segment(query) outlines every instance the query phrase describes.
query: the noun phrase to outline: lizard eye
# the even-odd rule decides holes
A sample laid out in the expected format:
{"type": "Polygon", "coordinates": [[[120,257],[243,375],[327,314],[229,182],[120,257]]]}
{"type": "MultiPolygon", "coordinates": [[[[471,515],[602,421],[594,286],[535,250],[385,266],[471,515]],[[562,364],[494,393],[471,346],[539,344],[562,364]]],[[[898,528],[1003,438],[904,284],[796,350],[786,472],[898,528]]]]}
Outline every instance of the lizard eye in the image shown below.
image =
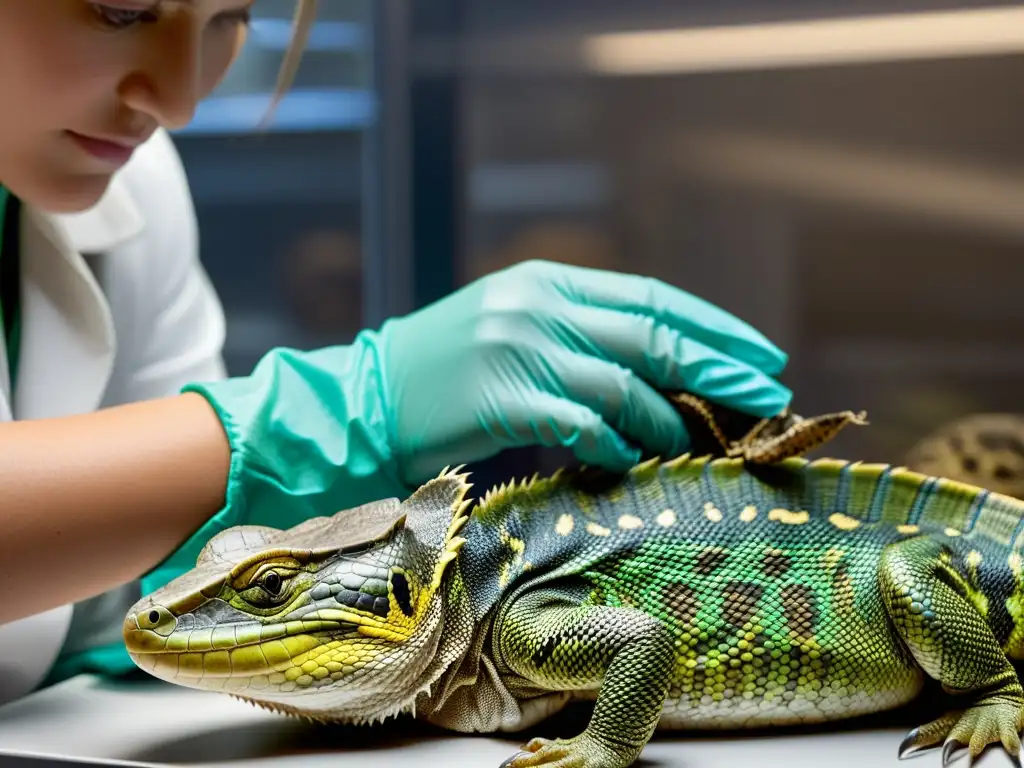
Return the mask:
{"type": "Polygon", "coordinates": [[[294,573],[292,569],[282,565],[274,564],[249,578],[244,586],[237,593],[240,599],[253,608],[269,610],[275,609],[287,601],[292,593],[291,584],[294,573]]]}
{"type": "Polygon", "coordinates": [[[278,595],[281,589],[282,583],[281,576],[275,571],[271,570],[266,573],[261,580],[262,586],[272,595],[278,595]]]}

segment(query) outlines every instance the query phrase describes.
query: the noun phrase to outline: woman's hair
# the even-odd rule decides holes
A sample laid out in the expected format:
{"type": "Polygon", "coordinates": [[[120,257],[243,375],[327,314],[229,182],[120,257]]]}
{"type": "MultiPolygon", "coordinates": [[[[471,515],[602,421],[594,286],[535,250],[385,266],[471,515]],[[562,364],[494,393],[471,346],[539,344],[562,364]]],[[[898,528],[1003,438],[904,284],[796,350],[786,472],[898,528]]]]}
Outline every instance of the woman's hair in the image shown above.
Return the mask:
{"type": "Polygon", "coordinates": [[[293,35],[292,40],[286,52],[279,72],[277,85],[271,105],[262,122],[264,126],[269,121],[284,95],[289,89],[294,81],[300,65],[302,56],[316,16],[317,0],[297,0],[296,9],[293,24],[293,35]]]}

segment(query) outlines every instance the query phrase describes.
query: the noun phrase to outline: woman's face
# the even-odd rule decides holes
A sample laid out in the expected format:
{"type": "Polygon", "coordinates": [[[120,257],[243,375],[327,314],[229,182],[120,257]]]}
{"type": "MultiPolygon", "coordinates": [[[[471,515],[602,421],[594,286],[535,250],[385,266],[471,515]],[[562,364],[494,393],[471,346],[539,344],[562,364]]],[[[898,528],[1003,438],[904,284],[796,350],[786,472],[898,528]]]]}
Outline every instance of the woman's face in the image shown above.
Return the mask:
{"type": "Polygon", "coordinates": [[[128,160],[132,148],[146,141],[158,127],[179,128],[191,121],[198,101],[208,95],[222,79],[244,41],[250,0],[0,0],[0,183],[23,201],[52,212],[79,211],[94,205],[104,193],[112,175],[128,160]]]}

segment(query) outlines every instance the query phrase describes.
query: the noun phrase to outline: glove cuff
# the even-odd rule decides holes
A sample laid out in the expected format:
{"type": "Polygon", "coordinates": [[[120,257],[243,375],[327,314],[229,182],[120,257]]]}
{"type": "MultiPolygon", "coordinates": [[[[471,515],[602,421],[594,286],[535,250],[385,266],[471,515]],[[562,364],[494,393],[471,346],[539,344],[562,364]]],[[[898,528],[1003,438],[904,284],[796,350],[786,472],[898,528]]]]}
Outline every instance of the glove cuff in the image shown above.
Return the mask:
{"type": "Polygon", "coordinates": [[[305,520],[383,498],[407,496],[413,490],[402,483],[388,439],[388,420],[383,396],[376,333],[365,330],[350,345],[303,352],[281,347],[268,352],[250,376],[209,383],[192,383],[181,390],[203,395],[220,418],[230,445],[231,459],[224,506],[162,563],[142,578],[142,594],[150,593],[195,566],[199,552],[214,535],[230,527],[243,524],[287,528],[305,520]]]}

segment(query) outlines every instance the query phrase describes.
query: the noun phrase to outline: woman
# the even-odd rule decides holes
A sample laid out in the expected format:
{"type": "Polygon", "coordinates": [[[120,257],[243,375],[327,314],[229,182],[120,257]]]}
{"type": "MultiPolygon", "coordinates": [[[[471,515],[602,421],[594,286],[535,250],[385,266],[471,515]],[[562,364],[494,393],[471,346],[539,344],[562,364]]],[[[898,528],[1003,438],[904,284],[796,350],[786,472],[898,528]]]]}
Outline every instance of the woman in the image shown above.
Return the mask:
{"type": "MultiPolygon", "coordinates": [[[[0,0],[0,178],[6,194],[0,294],[5,331],[0,359],[0,495],[4,499],[0,542],[0,702],[22,696],[44,682],[83,670],[115,672],[129,668],[118,634],[125,609],[139,596],[190,568],[204,542],[223,527],[243,523],[284,526],[376,498],[403,495],[446,465],[477,461],[510,446],[568,445],[586,463],[624,469],[647,450],[665,455],[686,449],[680,419],[654,389],[684,388],[763,416],[785,407],[790,393],[772,378],[785,366],[785,355],[745,323],[694,297],[652,280],[537,262],[521,264],[479,280],[432,306],[364,332],[350,345],[303,353],[275,349],[246,377],[225,380],[220,358],[224,318],[197,256],[194,214],[182,168],[164,129],[182,127],[229,67],[246,37],[247,0],[0,0]]],[[[312,5],[305,2],[298,28],[308,29],[312,5]]]]}

